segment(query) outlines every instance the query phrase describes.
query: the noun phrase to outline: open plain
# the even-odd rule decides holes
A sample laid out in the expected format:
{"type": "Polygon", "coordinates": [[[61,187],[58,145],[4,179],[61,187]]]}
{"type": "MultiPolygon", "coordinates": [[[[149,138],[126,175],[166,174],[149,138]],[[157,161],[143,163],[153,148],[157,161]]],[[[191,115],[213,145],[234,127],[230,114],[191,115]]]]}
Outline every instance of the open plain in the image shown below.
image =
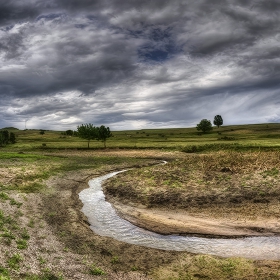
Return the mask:
{"type": "Polygon", "coordinates": [[[155,130],[115,132],[107,144],[108,149],[102,149],[102,143],[92,141],[90,149],[86,149],[87,143],[76,137],[65,137],[60,132],[46,131],[45,135],[40,135],[38,131],[28,130],[24,131],[16,130],[17,143],[0,148],[0,232],[1,236],[0,279],[280,279],[280,261],[263,260],[259,261],[240,258],[224,258],[185,252],[163,251],[124,243],[110,238],[99,236],[90,230],[86,217],[81,212],[82,205],[78,196],[80,191],[88,187],[87,183],[89,179],[115,171],[129,168],[133,168],[105,182],[104,187],[107,199],[112,202],[121,216],[142,227],[165,234],[174,233],[178,234],[228,238],[255,235],[279,235],[280,167],[280,124],[265,124],[260,125],[223,127],[205,135],[197,134],[194,129],[155,130]],[[164,160],[168,161],[166,165],[156,165],[164,160]]]}

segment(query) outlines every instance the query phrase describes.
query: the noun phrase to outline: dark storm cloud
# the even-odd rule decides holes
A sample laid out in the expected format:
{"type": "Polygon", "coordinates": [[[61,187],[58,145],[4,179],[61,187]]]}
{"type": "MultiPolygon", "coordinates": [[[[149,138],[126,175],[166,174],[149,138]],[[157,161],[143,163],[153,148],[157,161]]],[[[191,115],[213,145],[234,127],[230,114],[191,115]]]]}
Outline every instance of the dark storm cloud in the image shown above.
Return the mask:
{"type": "Polygon", "coordinates": [[[36,6],[30,5],[29,6],[27,0],[24,4],[24,1],[6,0],[1,0],[0,5],[0,27],[4,27],[9,28],[9,24],[14,24],[15,21],[24,21],[28,19],[33,19],[39,12],[39,11],[36,6]]]}
{"type": "Polygon", "coordinates": [[[79,89],[84,93],[88,94],[105,83],[108,85],[115,83],[127,78],[135,68],[131,62],[131,57],[133,57],[133,49],[127,46],[123,36],[109,31],[93,30],[90,27],[83,32],[83,38],[76,40],[77,31],[73,29],[72,23],[62,14],[58,15],[42,16],[38,19],[40,26],[38,27],[34,24],[28,28],[23,28],[15,34],[7,35],[7,52],[2,51],[6,61],[14,58],[24,51],[26,56],[30,58],[25,65],[25,69],[15,69],[11,72],[6,72],[0,77],[1,85],[7,88],[7,84],[10,84],[9,90],[9,94],[22,97],[32,95],[51,94],[58,91],[65,91],[73,89],[79,89]],[[32,36],[35,34],[30,34],[30,30],[39,32],[35,36],[40,37],[32,44],[32,36]],[[64,27],[58,26],[56,21],[63,21],[64,27]],[[61,32],[66,33],[65,38],[59,38],[61,32]],[[29,49],[36,48],[32,53],[29,49]],[[54,36],[55,40],[51,41],[54,36]],[[66,26],[69,22],[70,26],[66,26]],[[30,37],[31,39],[25,40],[30,37]]]}
{"type": "Polygon", "coordinates": [[[147,126],[184,126],[193,125],[203,118],[211,118],[216,114],[225,114],[224,118],[236,123],[245,122],[275,121],[280,119],[276,104],[280,101],[279,86],[280,62],[279,1],[233,1],[207,0],[187,1],[180,0],[170,1],[157,0],[153,1],[89,0],[58,0],[52,1],[30,0],[19,0],[5,1],[1,0],[0,16],[0,110],[2,114],[0,126],[28,119],[29,126],[37,126],[43,121],[46,127],[54,128],[69,127],[83,122],[91,122],[110,125],[114,128],[139,128],[147,126]]]}

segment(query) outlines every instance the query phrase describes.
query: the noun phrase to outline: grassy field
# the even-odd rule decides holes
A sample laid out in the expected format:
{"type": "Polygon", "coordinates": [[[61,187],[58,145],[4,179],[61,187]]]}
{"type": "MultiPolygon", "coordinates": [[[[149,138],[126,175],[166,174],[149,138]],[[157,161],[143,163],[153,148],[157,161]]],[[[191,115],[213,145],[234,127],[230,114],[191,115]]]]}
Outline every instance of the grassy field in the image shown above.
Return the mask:
{"type": "MultiPolygon", "coordinates": [[[[215,127],[212,132],[205,134],[197,132],[196,128],[153,129],[138,130],[130,131],[117,131],[113,132],[113,136],[107,140],[107,144],[108,148],[146,148],[183,149],[195,146],[199,149],[203,149],[206,145],[207,149],[220,146],[238,149],[256,149],[259,147],[267,148],[280,147],[280,124],[273,123],[271,124],[239,125],[237,126],[223,126],[218,129],[215,127]]],[[[13,149],[26,151],[30,149],[62,149],[66,148],[77,149],[83,149],[87,148],[87,141],[77,137],[73,137],[62,135],[62,132],[54,131],[45,131],[45,135],[40,135],[40,130],[12,130],[16,135],[17,139],[17,143],[13,145],[13,149]]],[[[104,143],[96,141],[91,141],[90,148],[102,148],[104,143]]]]}
{"type": "Polygon", "coordinates": [[[254,206],[249,209],[252,216],[262,210],[264,215],[279,216],[279,207],[270,206],[271,201],[280,198],[279,172],[280,124],[260,124],[256,125],[223,126],[206,134],[198,133],[195,128],[161,129],[149,129],[134,131],[116,131],[107,142],[107,149],[103,149],[103,142],[91,141],[89,150],[86,141],[77,137],[68,137],[57,131],[45,131],[44,135],[39,134],[40,130],[24,130],[10,129],[16,136],[16,143],[0,148],[0,279],[45,279],[165,279],[280,279],[280,261],[256,261],[239,258],[223,258],[185,253],[168,252],[125,244],[98,236],[89,230],[80,211],[81,207],[78,197],[79,191],[86,187],[88,179],[111,171],[134,167],[138,168],[111,180],[110,185],[116,194],[120,190],[127,195],[126,199],[143,203],[149,203],[148,207],[163,205],[174,208],[185,208],[188,204],[190,211],[199,211],[210,212],[214,203],[220,215],[244,215],[243,202],[254,206]],[[169,160],[168,166],[148,167],[164,159],[169,160]]]}

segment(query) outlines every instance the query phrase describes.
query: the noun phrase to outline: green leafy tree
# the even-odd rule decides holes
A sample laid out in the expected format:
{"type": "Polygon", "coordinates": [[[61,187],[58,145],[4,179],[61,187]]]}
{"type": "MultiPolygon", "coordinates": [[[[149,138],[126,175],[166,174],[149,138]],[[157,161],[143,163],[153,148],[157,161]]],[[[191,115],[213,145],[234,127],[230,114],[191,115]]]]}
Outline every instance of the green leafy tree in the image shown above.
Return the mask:
{"type": "Polygon", "coordinates": [[[43,134],[44,136],[45,132],[44,130],[40,130],[39,134],[40,133],[42,136],[43,134]]]}
{"type": "Polygon", "coordinates": [[[93,140],[98,138],[98,129],[94,126],[91,124],[83,124],[77,127],[78,138],[79,137],[85,139],[88,141],[88,149],[89,147],[90,140],[93,140]]]}
{"type": "Polygon", "coordinates": [[[107,138],[111,137],[112,135],[112,134],[109,127],[104,127],[106,126],[102,125],[101,126],[97,128],[98,132],[98,134],[97,139],[102,141],[104,144],[104,148],[106,148],[106,142],[107,138]]]}
{"type": "Polygon", "coordinates": [[[222,115],[216,115],[214,118],[214,122],[213,120],[214,125],[215,125],[219,128],[222,124],[223,126],[223,120],[221,116],[222,115]]]}
{"type": "Polygon", "coordinates": [[[204,133],[211,131],[213,128],[210,120],[204,119],[202,119],[199,124],[198,123],[196,127],[198,131],[202,131],[204,133]]]}

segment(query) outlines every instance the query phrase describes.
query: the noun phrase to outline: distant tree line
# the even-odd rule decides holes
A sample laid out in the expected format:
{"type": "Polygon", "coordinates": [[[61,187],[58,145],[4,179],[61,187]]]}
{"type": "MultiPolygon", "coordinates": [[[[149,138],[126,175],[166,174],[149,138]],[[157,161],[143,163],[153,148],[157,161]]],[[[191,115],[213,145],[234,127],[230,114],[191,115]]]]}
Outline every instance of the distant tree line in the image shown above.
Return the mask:
{"type": "Polygon", "coordinates": [[[9,130],[1,130],[0,133],[0,146],[4,146],[10,143],[13,144],[16,142],[16,138],[14,133],[12,132],[7,131],[9,130]]]}
{"type": "MultiPolygon", "coordinates": [[[[213,128],[211,121],[206,119],[202,119],[200,122],[196,127],[198,131],[202,131],[204,133],[210,132],[213,128]]],[[[222,115],[216,115],[214,118],[213,123],[219,128],[222,124],[223,126],[223,120],[221,116],[222,115]]]]}

